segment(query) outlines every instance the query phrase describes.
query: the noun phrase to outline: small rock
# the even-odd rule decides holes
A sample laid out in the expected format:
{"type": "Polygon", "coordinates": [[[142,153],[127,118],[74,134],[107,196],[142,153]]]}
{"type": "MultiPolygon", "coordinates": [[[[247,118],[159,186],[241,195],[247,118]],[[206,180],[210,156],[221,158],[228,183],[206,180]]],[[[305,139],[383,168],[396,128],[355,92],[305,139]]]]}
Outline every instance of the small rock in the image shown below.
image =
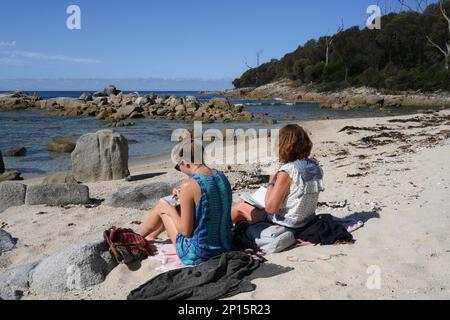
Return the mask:
{"type": "Polygon", "coordinates": [[[14,239],[9,233],[2,229],[0,229],[0,256],[5,252],[12,250],[15,246],[17,242],[17,239],[14,239]]]}
{"type": "Polygon", "coordinates": [[[22,176],[21,178],[21,173],[18,171],[7,171],[2,174],[0,174],[0,182],[9,181],[19,180],[23,180],[22,176]]]}
{"type": "Polygon", "coordinates": [[[26,185],[20,183],[14,182],[2,182],[0,185],[0,213],[11,207],[16,206],[20,206],[25,204],[26,185]]]}
{"type": "Polygon", "coordinates": [[[5,166],[3,160],[3,159],[1,151],[0,152],[0,174],[3,174],[5,171],[5,166]]]}
{"type": "Polygon", "coordinates": [[[273,119],[265,119],[263,122],[264,124],[269,125],[273,125],[277,124],[277,120],[273,119]]]}
{"type": "Polygon", "coordinates": [[[42,184],[62,184],[69,183],[78,184],[78,182],[71,173],[61,172],[57,173],[55,173],[48,176],[43,180],[42,184]]]}
{"type": "Polygon", "coordinates": [[[26,155],[27,149],[24,147],[22,147],[18,149],[11,150],[4,152],[3,156],[8,157],[21,157],[26,155]]]}
{"type": "Polygon", "coordinates": [[[49,152],[64,153],[70,153],[75,149],[76,143],[76,139],[69,137],[57,137],[49,140],[47,147],[49,152]]]}
{"type": "Polygon", "coordinates": [[[42,204],[54,206],[63,206],[71,204],[87,204],[89,201],[89,189],[86,185],[72,184],[50,184],[46,185],[36,185],[28,186],[25,199],[25,204],[30,205],[40,205],[42,204]]]}

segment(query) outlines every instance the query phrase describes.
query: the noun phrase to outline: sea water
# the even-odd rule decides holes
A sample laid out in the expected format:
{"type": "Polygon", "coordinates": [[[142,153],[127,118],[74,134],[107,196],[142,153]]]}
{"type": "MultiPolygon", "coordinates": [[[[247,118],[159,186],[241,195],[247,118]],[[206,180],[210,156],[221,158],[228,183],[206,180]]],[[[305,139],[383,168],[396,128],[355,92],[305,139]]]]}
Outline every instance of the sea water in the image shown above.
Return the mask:
{"type": "MultiPolygon", "coordinates": [[[[59,116],[49,115],[47,110],[30,109],[18,111],[6,111],[0,112],[0,150],[5,151],[18,148],[23,146],[27,148],[27,154],[23,157],[4,157],[4,161],[8,170],[19,170],[24,178],[30,178],[60,171],[69,171],[71,167],[70,154],[57,154],[48,152],[47,145],[49,139],[60,136],[77,138],[86,133],[108,128],[108,124],[93,117],[83,116],[59,116]]],[[[214,123],[202,125],[205,130],[209,128],[256,129],[278,127],[289,122],[294,122],[318,119],[325,117],[332,119],[340,118],[371,117],[415,113],[416,109],[412,108],[391,108],[388,113],[371,108],[363,108],[346,111],[329,109],[321,109],[318,104],[305,103],[299,104],[293,104],[277,99],[258,100],[248,99],[229,99],[236,104],[244,104],[245,110],[255,113],[268,112],[271,119],[277,120],[277,124],[273,126],[264,125],[260,119],[248,122],[214,123]],[[287,116],[294,116],[298,120],[286,120],[287,116]]],[[[168,154],[175,144],[171,139],[171,135],[174,129],[190,127],[189,123],[183,123],[163,120],[141,119],[133,119],[135,126],[114,128],[128,139],[129,149],[130,165],[160,158],[168,154]]],[[[28,92],[46,99],[57,97],[70,97],[77,98],[83,93],[74,91],[58,92],[42,91],[44,92],[28,92]]],[[[196,96],[201,102],[205,102],[214,97],[221,97],[216,95],[198,94],[194,92],[154,92],[159,95],[196,96]]],[[[142,96],[149,92],[140,92],[142,96]]]]}

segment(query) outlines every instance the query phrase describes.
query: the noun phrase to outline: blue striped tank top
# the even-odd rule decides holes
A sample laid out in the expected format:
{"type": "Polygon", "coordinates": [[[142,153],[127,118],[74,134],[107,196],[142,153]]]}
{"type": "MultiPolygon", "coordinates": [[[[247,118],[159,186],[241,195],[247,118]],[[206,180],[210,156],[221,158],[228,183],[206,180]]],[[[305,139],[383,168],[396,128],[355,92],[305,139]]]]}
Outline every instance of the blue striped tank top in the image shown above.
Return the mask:
{"type": "Polygon", "coordinates": [[[176,248],[177,254],[181,260],[186,265],[197,265],[214,257],[223,253],[231,250],[232,234],[231,208],[232,202],[232,195],[230,183],[222,171],[217,171],[213,176],[199,174],[195,174],[191,177],[197,182],[201,190],[201,197],[199,202],[195,207],[194,222],[193,231],[190,237],[186,237],[178,233],[176,240],[176,248]]]}

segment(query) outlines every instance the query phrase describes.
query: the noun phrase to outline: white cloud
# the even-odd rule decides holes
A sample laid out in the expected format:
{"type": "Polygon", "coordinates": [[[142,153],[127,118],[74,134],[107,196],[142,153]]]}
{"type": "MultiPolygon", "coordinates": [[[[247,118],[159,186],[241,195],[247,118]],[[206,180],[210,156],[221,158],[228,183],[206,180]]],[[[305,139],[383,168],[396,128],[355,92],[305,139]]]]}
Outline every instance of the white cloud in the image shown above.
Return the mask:
{"type": "Polygon", "coordinates": [[[39,53],[35,52],[23,51],[14,51],[13,54],[20,57],[25,58],[42,60],[53,61],[59,61],[76,63],[87,64],[91,64],[100,62],[98,60],[81,58],[72,57],[63,55],[56,55],[39,53]]]}
{"type": "Polygon", "coordinates": [[[37,60],[53,62],[63,62],[81,64],[92,64],[99,63],[98,60],[74,57],[63,55],[48,54],[44,53],[26,51],[22,51],[10,49],[16,47],[16,41],[6,42],[1,40],[0,45],[0,65],[23,65],[32,63],[33,60],[37,60]]]}
{"type": "Polygon", "coordinates": [[[16,45],[16,41],[9,41],[11,42],[4,41],[0,41],[0,48],[7,47],[15,47],[16,45]]]}

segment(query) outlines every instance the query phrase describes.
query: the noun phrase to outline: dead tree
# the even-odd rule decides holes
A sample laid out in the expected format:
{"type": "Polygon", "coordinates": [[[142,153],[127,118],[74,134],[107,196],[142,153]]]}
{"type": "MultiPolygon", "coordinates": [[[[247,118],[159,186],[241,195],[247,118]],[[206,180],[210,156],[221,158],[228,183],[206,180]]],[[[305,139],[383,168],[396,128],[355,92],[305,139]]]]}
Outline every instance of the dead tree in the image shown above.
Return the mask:
{"type": "Polygon", "coordinates": [[[407,0],[398,0],[398,1],[400,4],[400,11],[402,11],[405,7],[407,10],[419,12],[423,13],[426,8],[427,8],[429,4],[429,0],[414,0],[415,8],[411,7],[411,5],[409,5],[407,0]]]}
{"type": "Polygon", "coordinates": [[[450,18],[446,11],[444,7],[444,0],[440,0],[439,3],[440,12],[446,21],[448,25],[449,37],[445,43],[445,47],[442,46],[436,43],[428,36],[427,35],[427,39],[430,45],[431,45],[440,51],[444,56],[445,70],[449,70],[450,47],[450,18]]]}
{"type": "Polygon", "coordinates": [[[260,66],[260,60],[261,56],[264,51],[263,50],[259,50],[261,51],[256,52],[256,67],[251,67],[248,63],[247,59],[245,57],[244,59],[244,63],[248,69],[252,69],[257,68],[260,66]]]}
{"type": "Polygon", "coordinates": [[[341,25],[338,29],[336,33],[336,34],[332,36],[327,35],[325,38],[326,50],[326,57],[325,66],[328,66],[329,62],[329,59],[330,49],[333,43],[335,35],[337,34],[338,34],[344,30],[343,19],[341,22],[341,25]]]}

